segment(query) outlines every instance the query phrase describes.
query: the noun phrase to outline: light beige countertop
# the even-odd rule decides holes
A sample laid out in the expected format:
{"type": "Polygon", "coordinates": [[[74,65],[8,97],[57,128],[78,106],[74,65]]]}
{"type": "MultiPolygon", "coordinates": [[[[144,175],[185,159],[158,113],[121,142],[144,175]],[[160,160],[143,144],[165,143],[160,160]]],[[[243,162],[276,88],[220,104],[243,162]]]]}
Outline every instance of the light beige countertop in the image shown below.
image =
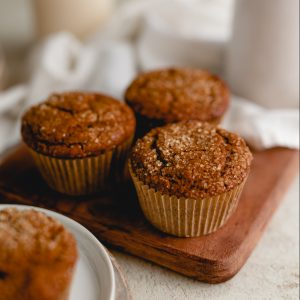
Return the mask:
{"type": "Polygon", "coordinates": [[[225,283],[217,285],[211,285],[199,282],[182,276],[168,270],[142,260],[116,251],[112,251],[120,265],[127,280],[132,296],[133,300],[180,300],[187,299],[191,300],[206,299],[234,299],[244,300],[251,299],[257,299],[261,300],[266,299],[299,299],[299,178],[297,177],[294,181],[268,226],[263,236],[258,245],[241,271],[232,279],[225,283]]]}

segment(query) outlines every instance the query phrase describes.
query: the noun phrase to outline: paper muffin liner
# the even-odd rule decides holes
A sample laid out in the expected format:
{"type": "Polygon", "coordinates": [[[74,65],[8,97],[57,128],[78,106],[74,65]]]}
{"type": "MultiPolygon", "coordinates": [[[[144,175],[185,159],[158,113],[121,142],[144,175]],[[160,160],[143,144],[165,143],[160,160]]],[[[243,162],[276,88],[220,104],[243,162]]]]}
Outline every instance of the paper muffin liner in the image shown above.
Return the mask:
{"type": "Polygon", "coordinates": [[[126,164],[126,160],[132,143],[132,137],[124,143],[111,151],[108,151],[100,155],[92,157],[70,159],[47,156],[30,149],[30,151],[41,174],[44,179],[51,188],[61,193],[75,196],[92,194],[106,187],[112,179],[116,178],[121,181],[124,176],[124,169],[126,164]]]}
{"type": "Polygon", "coordinates": [[[134,183],[142,210],[147,219],[153,226],[162,231],[169,234],[180,237],[195,237],[205,235],[215,231],[226,223],[237,207],[240,196],[247,178],[239,185],[227,192],[216,196],[198,199],[180,198],[163,194],[144,184],[135,175],[129,163],[129,170],[134,183]]]}

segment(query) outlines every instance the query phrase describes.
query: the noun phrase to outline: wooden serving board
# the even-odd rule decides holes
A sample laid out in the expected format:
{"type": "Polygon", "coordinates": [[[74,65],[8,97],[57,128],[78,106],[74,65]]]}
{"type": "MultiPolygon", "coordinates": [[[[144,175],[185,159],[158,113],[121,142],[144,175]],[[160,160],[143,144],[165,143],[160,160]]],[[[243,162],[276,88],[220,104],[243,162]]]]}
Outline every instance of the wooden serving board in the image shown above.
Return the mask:
{"type": "Polygon", "coordinates": [[[256,153],[249,178],[236,211],[227,224],[215,233],[199,238],[177,238],[159,232],[146,221],[138,205],[135,193],[131,184],[120,186],[115,186],[113,190],[91,197],[70,197],[59,194],[53,191],[44,183],[36,169],[25,147],[20,147],[4,159],[0,165],[0,203],[15,203],[39,206],[57,211],[74,219],[88,228],[103,242],[108,245],[158,264],[190,277],[210,283],[224,282],[234,276],[242,267],[253,250],[298,169],[298,151],[285,149],[274,149],[262,152],[256,153]]]}

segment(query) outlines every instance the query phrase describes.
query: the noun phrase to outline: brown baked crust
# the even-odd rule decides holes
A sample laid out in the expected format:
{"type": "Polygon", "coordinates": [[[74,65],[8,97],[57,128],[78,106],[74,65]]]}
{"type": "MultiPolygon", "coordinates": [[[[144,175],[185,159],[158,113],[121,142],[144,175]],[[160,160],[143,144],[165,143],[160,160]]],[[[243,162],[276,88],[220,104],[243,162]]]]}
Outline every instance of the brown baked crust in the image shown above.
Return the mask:
{"type": "Polygon", "coordinates": [[[1,292],[0,299],[12,299],[35,300],[39,299],[48,300],[52,300],[61,299],[68,291],[77,257],[77,251],[75,239],[60,223],[43,213],[33,210],[18,210],[14,208],[9,208],[0,211],[0,290],[1,292]]]}
{"type": "Polygon", "coordinates": [[[209,72],[195,69],[177,68],[171,68],[169,69],[153,71],[139,75],[128,88],[125,94],[125,99],[128,105],[131,106],[136,113],[149,119],[162,120],[164,124],[186,120],[198,120],[213,123],[217,123],[221,118],[227,109],[229,104],[229,90],[224,82],[217,77],[209,72]]]}
{"type": "Polygon", "coordinates": [[[64,158],[81,158],[91,156],[95,156],[110,150],[123,143],[134,135],[135,127],[135,116],[131,109],[126,105],[110,97],[100,94],[76,92],[68,92],[70,93],[55,94],[51,95],[45,102],[31,108],[25,114],[22,119],[22,135],[23,139],[28,146],[39,153],[50,156],[64,158]]]}
{"type": "Polygon", "coordinates": [[[152,129],[148,134],[138,141],[132,152],[130,160],[132,169],[134,173],[140,181],[154,189],[170,196],[174,195],[178,197],[197,199],[221,194],[232,189],[241,183],[248,175],[252,158],[252,155],[244,140],[235,134],[209,124],[196,121],[185,121],[177,123],[170,124],[163,127],[152,129]]]}

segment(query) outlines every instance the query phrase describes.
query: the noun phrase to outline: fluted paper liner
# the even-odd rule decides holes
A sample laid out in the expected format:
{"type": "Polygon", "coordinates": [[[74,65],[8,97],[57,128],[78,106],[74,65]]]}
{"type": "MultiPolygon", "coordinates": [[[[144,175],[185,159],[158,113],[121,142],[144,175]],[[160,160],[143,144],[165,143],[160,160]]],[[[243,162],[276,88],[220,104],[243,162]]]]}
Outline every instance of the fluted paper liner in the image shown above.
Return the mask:
{"type": "Polygon", "coordinates": [[[50,187],[59,192],[70,195],[81,195],[92,194],[102,189],[107,185],[109,180],[112,178],[120,180],[124,177],[124,169],[130,147],[132,142],[132,137],[126,141],[126,142],[112,150],[97,156],[78,159],[71,159],[57,158],[41,154],[31,149],[29,149],[41,174],[44,179],[50,187]]]}
{"type": "Polygon", "coordinates": [[[238,201],[247,178],[239,185],[227,192],[219,195],[200,199],[179,198],[175,196],[165,195],[144,184],[136,177],[129,162],[129,170],[135,186],[140,204],[144,214],[149,221],[158,229],[169,234],[180,237],[195,237],[205,235],[215,231],[226,223],[237,207],[238,201]]]}

